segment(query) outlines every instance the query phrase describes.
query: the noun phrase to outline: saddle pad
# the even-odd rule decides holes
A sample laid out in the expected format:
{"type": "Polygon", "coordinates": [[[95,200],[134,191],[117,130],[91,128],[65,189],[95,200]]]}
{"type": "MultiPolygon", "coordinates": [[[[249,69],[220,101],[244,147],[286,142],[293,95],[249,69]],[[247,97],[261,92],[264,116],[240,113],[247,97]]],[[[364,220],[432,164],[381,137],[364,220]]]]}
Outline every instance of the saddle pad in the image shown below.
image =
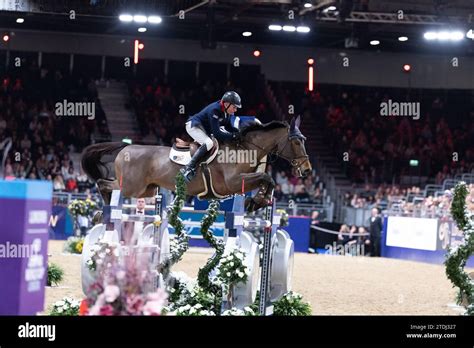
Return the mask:
{"type": "MultiPolygon", "coordinates": [[[[188,164],[191,159],[190,151],[185,149],[177,149],[173,147],[170,148],[169,159],[173,162],[184,166],[188,164]]],[[[219,145],[216,141],[216,146],[210,151],[214,152],[203,162],[208,164],[212,162],[217,155],[219,150],[219,145]]]]}
{"type": "Polygon", "coordinates": [[[176,149],[172,147],[169,154],[169,158],[171,161],[181,165],[187,165],[191,159],[190,151],[189,150],[185,151],[181,150],[176,150],[176,149]]]}

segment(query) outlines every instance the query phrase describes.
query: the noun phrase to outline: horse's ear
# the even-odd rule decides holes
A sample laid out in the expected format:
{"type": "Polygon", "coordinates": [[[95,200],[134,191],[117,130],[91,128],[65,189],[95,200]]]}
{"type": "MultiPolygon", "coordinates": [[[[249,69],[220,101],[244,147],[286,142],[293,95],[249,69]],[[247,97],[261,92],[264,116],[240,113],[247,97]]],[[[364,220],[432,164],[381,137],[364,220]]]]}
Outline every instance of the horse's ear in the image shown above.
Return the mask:
{"type": "Polygon", "coordinates": [[[299,128],[299,127],[301,123],[301,119],[300,115],[298,115],[295,121],[295,127],[298,128],[299,128]]]}
{"type": "Polygon", "coordinates": [[[293,116],[290,122],[290,131],[293,131],[295,128],[295,119],[293,116]]]}

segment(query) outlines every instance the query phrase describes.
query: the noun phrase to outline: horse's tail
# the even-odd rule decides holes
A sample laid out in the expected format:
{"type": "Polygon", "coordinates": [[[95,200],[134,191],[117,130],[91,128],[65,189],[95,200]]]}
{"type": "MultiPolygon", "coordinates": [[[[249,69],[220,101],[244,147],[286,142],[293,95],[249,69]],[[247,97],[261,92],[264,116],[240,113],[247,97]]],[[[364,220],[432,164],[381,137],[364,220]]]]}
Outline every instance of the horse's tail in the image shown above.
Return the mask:
{"type": "Polygon", "coordinates": [[[114,162],[119,152],[125,147],[129,145],[129,144],[122,142],[107,142],[105,143],[99,143],[88,146],[84,149],[81,162],[83,170],[89,177],[95,181],[102,179],[114,179],[110,177],[110,168],[106,165],[114,162]],[[101,159],[105,154],[109,157],[105,160],[101,159]]]}

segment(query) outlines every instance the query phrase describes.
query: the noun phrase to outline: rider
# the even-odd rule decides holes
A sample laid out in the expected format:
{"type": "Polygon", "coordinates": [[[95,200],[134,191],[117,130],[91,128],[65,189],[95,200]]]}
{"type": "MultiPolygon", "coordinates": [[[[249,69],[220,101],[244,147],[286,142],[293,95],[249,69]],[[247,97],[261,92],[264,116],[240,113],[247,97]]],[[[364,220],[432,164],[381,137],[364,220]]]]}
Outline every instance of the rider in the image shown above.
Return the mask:
{"type": "Polygon", "coordinates": [[[239,136],[239,132],[230,132],[225,129],[229,122],[230,116],[234,114],[241,105],[241,98],[235,91],[227,91],[220,100],[212,103],[207,106],[198,113],[190,117],[186,123],[186,130],[191,137],[201,145],[194,154],[190,161],[185,168],[181,169],[186,181],[190,182],[196,173],[196,167],[200,160],[202,160],[208,151],[211,150],[214,144],[210,137],[211,133],[218,141],[225,141],[236,140],[239,136]]]}

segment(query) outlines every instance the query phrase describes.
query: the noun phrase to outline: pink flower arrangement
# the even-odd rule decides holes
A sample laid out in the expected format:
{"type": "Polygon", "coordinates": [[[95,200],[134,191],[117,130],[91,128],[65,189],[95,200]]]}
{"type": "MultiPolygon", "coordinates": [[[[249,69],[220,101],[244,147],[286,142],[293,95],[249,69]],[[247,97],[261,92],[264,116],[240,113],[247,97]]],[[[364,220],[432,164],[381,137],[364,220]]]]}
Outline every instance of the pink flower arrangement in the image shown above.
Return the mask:
{"type": "Polygon", "coordinates": [[[147,296],[148,301],[146,303],[143,309],[143,314],[146,315],[160,315],[163,308],[166,305],[167,295],[164,291],[158,291],[153,293],[149,293],[147,296]]]}
{"type": "Polygon", "coordinates": [[[120,293],[120,288],[116,285],[107,285],[104,290],[104,293],[106,302],[111,303],[113,302],[119,297],[120,293]]]}
{"type": "Polygon", "coordinates": [[[126,315],[161,315],[164,307],[167,303],[167,293],[162,289],[157,289],[153,292],[148,292],[153,282],[153,273],[150,267],[150,262],[141,255],[133,253],[116,258],[107,254],[103,255],[100,263],[98,263],[97,271],[98,277],[97,282],[92,285],[87,295],[87,302],[90,306],[86,315],[101,315],[105,316],[126,315]]]}
{"type": "Polygon", "coordinates": [[[141,295],[137,295],[133,294],[126,298],[126,311],[132,315],[140,315],[143,311],[144,303],[145,303],[141,295]]]}

